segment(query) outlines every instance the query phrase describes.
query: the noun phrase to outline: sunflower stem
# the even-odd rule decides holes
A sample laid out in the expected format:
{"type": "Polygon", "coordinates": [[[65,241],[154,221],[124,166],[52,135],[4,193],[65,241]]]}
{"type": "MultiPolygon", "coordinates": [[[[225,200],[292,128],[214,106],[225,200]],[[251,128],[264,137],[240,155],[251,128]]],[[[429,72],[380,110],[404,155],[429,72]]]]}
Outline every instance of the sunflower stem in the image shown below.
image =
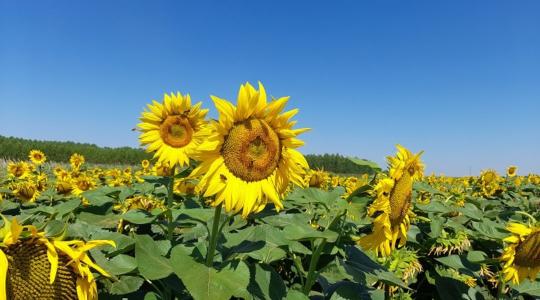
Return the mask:
{"type": "Polygon", "coordinates": [[[211,267],[213,263],[214,253],[216,248],[219,232],[219,227],[222,207],[222,203],[221,203],[215,208],[215,212],[213,220],[212,232],[209,241],[209,245],[206,260],[206,266],[211,267]]]}
{"type": "Polygon", "coordinates": [[[173,173],[169,178],[168,188],[167,209],[167,216],[166,214],[167,220],[167,238],[172,242],[173,238],[173,234],[174,228],[172,220],[172,210],[171,210],[173,203],[174,175],[174,171],[173,169],[173,173]]]}
{"type": "Polygon", "coordinates": [[[523,211],[516,211],[517,214],[520,214],[526,216],[531,220],[533,225],[537,223],[537,221],[535,217],[528,213],[523,211]]]}
{"type": "Polygon", "coordinates": [[[303,290],[304,295],[308,295],[310,290],[314,283],[316,278],[316,268],[321,254],[326,244],[326,240],[324,237],[316,248],[311,258],[307,276],[303,290]]]}

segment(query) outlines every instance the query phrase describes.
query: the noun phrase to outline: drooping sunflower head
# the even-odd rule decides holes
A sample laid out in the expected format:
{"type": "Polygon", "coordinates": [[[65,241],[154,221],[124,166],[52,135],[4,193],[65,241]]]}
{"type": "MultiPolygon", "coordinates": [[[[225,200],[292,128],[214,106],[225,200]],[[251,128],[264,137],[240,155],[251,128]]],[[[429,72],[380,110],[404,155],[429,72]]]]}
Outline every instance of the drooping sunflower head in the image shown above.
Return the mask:
{"type": "Polygon", "coordinates": [[[0,231],[0,237],[2,241],[0,245],[0,272],[1,284],[5,287],[0,290],[0,299],[24,300],[29,299],[69,299],[78,300],[97,299],[97,287],[91,268],[105,276],[111,276],[92,261],[86,252],[97,246],[106,245],[115,246],[114,242],[102,240],[91,241],[87,243],[78,240],[68,241],[61,241],[57,239],[52,239],[32,225],[20,226],[15,217],[10,221],[3,217],[4,225],[0,231]]]}
{"type": "Polygon", "coordinates": [[[526,278],[534,281],[540,269],[540,227],[523,225],[518,223],[509,223],[507,229],[512,235],[504,239],[507,244],[501,259],[504,262],[503,271],[505,281],[511,281],[516,284],[518,284],[526,278]]]}
{"type": "Polygon", "coordinates": [[[310,170],[307,174],[306,179],[307,185],[311,187],[315,187],[325,189],[328,187],[329,179],[329,174],[323,170],[319,169],[320,170],[310,170]]]}
{"type": "Polygon", "coordinates": [[[191,106],[191,99],[189,95],[183,95],[178,92],[176,95],[172,93],[169,95],[165,94],[162,104],[154,100],[142,113],[138,127],[142,132],[139,139],[142,145],[147,147],[147,152],[154,152],[154,157],[158,159],[158,162],[168,162],[172,168],[177,164],[181,166],[189,165],[189,159],[193,157],[197,148],[203,141],[207,134],[205,117],[208,111],[207,109],[201,109],[201,102],[191,106]]]}
{"type": "Polygon", "coordinates": [[[17,198],[17,199],[23,203],[28,202],[34,202],[40,194],[38,183],[33,177],[28,177],[24,179],[16,182],[11,183],[9,186],[12,192],[17,198]]]}
{"type": "Polygon", "coordinates": [[[114,206],[114,209],[122,212],[126,212],[130,210],[134,210],[138,209],[146,211],[151,211],[156,208],[164,210],[166,207],[162,200],[158,199],[151,195],[135,195],[128,198],[124,201],[114,206]]]}
{"type": "Polygon", "coordinates": [[[85,157],[82,155],[75,153],[70,157],[70,164],[72,169],[75,170],[79,170],[82,165],[83,165],[85,161],[85,157]]]}
{"type": "Polygon", "coordinates": [[[481,182],[486,185],[488,184],[495,183],[499,181],[499,176],[495,170],[487,169],[489,170],[482,171],[480,177],[481,182]]]}
{"type": "Polygon", "coordinates": [[[26,162],[21,162],[9,162],[7,167],[9,176],[14,178],[18,178],[21,179],[26,177],[30,175],[32,170],[31,171],[30,165],[26,162]]]}
{"type": "Polygon", "coordinates": [[[514,165],[507,167],[507,176],[512,177],[516,176],[517,172],[517,166],[512,166],[514,165]]]}
{"type": "Polygon", "coordinates": [[[42,151],[38,150],[31,150],[29,154],[29,158],[34,164],[39,165],[43,164],[46,160],[46,156],[45,155],[42,151]]]}
{"type": "Polygon", "coordinates": [[[282,113],[289,97],[279,98],[268,103],[264,87],[260,82],[258,91],[248,83],[240,87],[236,106],[226,100],[211,96],[219,113],[219,120],[212,123],[210,136],[199,148],[199,158],[203,162],[193,171],[192,176],[202,176],[198,187],[205,192],[205,197],[216,196],[211,203],[214,207],[224,202],[226,211],[241,211],[244,218],[250,213],[262,210],[268,201],[273,202],[278,210],[282,208],[281,197],[287,189],[290,182],[300,186],[304,186],[304,175],[308,165],[302,154],[294,149],[304,144],[296,136],[309,129],[292,129],[296,122],[289,120],[299,111],[296,109],[282,113]]]}

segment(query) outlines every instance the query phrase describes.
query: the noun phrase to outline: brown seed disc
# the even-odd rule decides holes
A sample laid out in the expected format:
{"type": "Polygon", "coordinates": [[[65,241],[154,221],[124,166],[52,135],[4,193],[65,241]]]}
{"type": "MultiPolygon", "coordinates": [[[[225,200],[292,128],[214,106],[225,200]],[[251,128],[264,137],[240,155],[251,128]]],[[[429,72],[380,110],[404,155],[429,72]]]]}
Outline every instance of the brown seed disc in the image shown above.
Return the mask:
{"type": "Polygon", "coordinates": [[[166,118],[164,122],[160,126],[160,135],[163,141],[167,144],[173,147],[178,148],[182,147],[190,143],[192,138],[193,133],[193,129],[189,121],[186,117],[178,115],[171,115],[166,118]]]}
{"type": "Polygon", "coordinates": [[[6,281],[6,287],[7,299],[18,300],[30,300],[35,299],[46,300],[61,299],[72,300],[77,300],[76,282],[77,276],[70,266],[66,266],[69,260],[69,258],[59,253],[59,259],[58,268],[55,280],[52,285],[49,283],[50,275],[50,264],[47,257],[47,247],[34,239],[22,241],[8,247],[5,251],[8,261],[8,269],[6,281]]]}
{"type": "Polygon", "coordinates": [[[234,125],[225,138],[222,150],[222,154],[226,166],[234,175],[246,181],[250,182],[262,180],[269,177],[274,171],[278,165],[281,153],[281,144],[278,136],[268,124],[264,120],[256,119],[250,119],[234,125]]]}

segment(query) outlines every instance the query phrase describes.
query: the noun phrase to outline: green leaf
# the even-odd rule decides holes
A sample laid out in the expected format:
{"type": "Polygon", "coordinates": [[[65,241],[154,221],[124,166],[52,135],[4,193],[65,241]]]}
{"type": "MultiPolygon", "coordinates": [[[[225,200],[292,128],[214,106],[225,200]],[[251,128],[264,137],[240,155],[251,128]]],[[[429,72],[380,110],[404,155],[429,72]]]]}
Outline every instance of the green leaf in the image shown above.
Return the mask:
{"type": "Polygon", "coordinates": [[[523,281],[518,285],[516,285],[512,284],[512,288],[521,294],[527,294],[534,297],[540,297],[540,282],[537,280],[533,282],[527,279],[523,281]]]}
{"type": "Polygon", "coordinates": [[[252,296],[254,295],[262,299],[283,299],[286,295],[286,288],[285,284],[277,272],[271,267],[266,265],[257,264],[250,267],[251,281],[248,290],[252,296]]]}
{"type": "MultiPolygon", "coordinates": [[[[480,266],[467,260],[465,255],[460,256],[458,255],[448,255],[450,256],[435,258],[435,259],[444,265],[454,269],[461,272],[467,273],[470,275],[475,275],[472,273],[480,270],[480,266]]],[[[477,255],[472,255],[475,256],[477,255]]]]}
{"type": "Polygon", "coordinates": [[[244,295],[249,283],[250,277],[250,273],[246,264],[241,261],[227,264],[220,269],[216,269],[205,265],[194,260],[190,254],[191,250],[182,245],[178,245],[172,249],[171,256],[171,263],[176,274],[182,281],[192,296],[195,300],[202,299],[229,300],[232,296],[244,295]]]}
{"type": "Polygon", "coordinates": [[[309,300],[309,298],[301,292],[297,290],[294,290],[290,289],[285,299],[288,300],[309,300]]]}
{"type": "Polygon", "coordinates": [[[152,215],[147,212],[140,210],[131,210],[121,215],[121,218],[131,223],[136,224],[148,224],[153,222],[156,218],[157,217],[152,215]]]}
{"type": "Polygon", "coordinates": [[[134,276],[121,276],[118,281],[113,282],[110,288],[110,293],[114,295],[121,295],[131,293],[137,291],[142,285],[144,281],[142,278],[134,276]]]}
{"type": "Polygon", "coordinates": [[[106,216],[85,212],[81,212],[78,217],[79,220],[87,223],[93,225],[103,228],[116,228],[117,225],[119,221],[119,215],[110,214],[106,216]]]}
{"type": "Polygon", "coordinates": [[[169,259],[162,256],[156,250],[158,246],[149,235],[135,235],[135,256],[140,274],[144,277],[150,280],[154,280],[164,278],[171,274],[173,272],[169,259]]]}
{"type": "Polygon", "coordinates": [[[55,206],[54,207],[59,217],[61,218],[66,215],[70,213],[76,209],[81,205],[81,200],[79,199],[74,199],[67,201],[55,206]]]}

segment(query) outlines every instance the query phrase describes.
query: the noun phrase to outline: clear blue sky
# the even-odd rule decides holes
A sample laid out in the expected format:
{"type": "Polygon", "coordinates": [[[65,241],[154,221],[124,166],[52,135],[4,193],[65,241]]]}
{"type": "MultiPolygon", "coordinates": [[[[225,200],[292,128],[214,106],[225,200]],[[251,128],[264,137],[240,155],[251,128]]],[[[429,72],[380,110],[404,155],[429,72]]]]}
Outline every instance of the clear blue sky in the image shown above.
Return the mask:
{"type": "Polygon", "coordinates": [[[202,101],[216,115],[208,95],[212,94],[234,100],[240,83],[262,81],[272,96],[292,96],[288,106],[301,108],[297,119],[300,126],[314,129],[304,135],[303,153],[339,153],[367,158],[384,165],[384,156],[394,153],[394,145],[399,142],[414,151],[424,150],[427,171],[455,175],[477,174],[480,170],[491,167],[501,172],[510,164],[519,165],[519,173],[540,172],[540,1],[289,1],[266,3],[259,1],[0,1],[0,134],[44,140],[71,140],[107,146],[138,146],[137,133],[129,131],[137,124],[140,112],[151,99],[161,99],[163,93],[178,90],[202,101]]]}

